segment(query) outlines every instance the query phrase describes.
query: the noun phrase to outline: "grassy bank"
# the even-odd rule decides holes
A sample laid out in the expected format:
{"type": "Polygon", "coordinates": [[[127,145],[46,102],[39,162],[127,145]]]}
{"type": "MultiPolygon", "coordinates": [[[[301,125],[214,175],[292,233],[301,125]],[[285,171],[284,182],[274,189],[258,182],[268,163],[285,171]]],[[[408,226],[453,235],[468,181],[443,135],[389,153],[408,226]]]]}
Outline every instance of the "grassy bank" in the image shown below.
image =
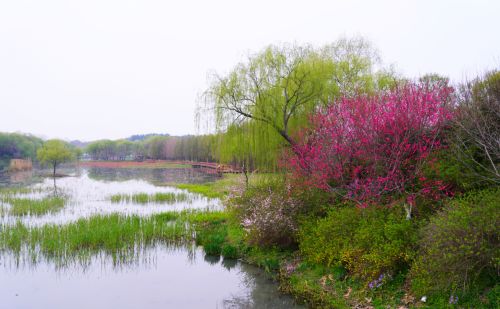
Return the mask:
{"type": "MultiPolygon", "coordinates": [[[[248,263],[259,266],[272,275],[279,282],[281,290],[291,294],[298,300],[313,308],[433,308],[442,307],[444,303],[425,303],[408,293],[405,279],[406,273],[401,273],[379,288],[369,289],[360,281],[348,275],[344,268],[336,266],[327,267],[321,264],[306,261],[298,251],[249,245],[246,240],[244,230],[229,211],[208,212],[204,211],[186,211],[182,212],[168,212],[147,217],[117,215],[97,216],[81,220],[65,225],[48,225],[30,228],[21,224],[0,227],[0,252],[9,252],[21,259],[36,261],[42,258],[50,260],[60,267],[75,262],[85,264],[93,257],[104,254],[118,264],[132,262],[140,256],[142,249],[161,243],[176,244],[180,245],[188,243],[194,239],[198,245],[202,245],[208,255],[221,255],[226,258],[239,258],[248,263]]],[[[495,291],[491,291],[482,302],[475,300],[462,304],[466,307],[477,308],[493,308],[495,291]]]]}
{"type": "MultiPolygon", "coordinates": [[[[186,190],[189,192],[199,194],[209,198],[222,198],[226,196],[237,187],[241,187],[245,185],[245,178],[243,174],[224,174],[223,177],[219,178],[212,182],[208,182],[199,184],[183,183],[168,183],[162,184],[186,190]]],[[[265,182],[276,177],[276,175],[262,173],[249,176],[249,184],[250,186],[255,184],[265,182]]]]}
{"type": "MultiPolygon", "coordinates": [[[[241,216],[231,210],[222,213],[198,215],[196,219],[189,219],[197,231],[197,241],[210,254],[240,259],[261,267],[272,274],[279,281],[281,289],[312,308],[499,308],[500,289],[495,280],[495,272],[498,262],[498,234],[497,229],[499,217],[497,212],[500,195],[498,189],[487,189],[456,197],[440,205],[440,211],[430,216],[422,212],[419,216],[407,221],[402,207],[371,207],[363,210],[352,206],[329,204],[330,211],[319,216],[307,216],[299,220],[297,245],[281,249],[275,246],[255,244],[252,234],[243,229],[241,216]],[[448,280],[453,277],[455,281],[467,283],[472,273],[476,278],[468,283],[467,290],[462,286],[449,286],[448,280]]],[[[261,178],[259,187],[250,189],[249,204],[259,203],[254,194],[263,195],[263,201],[274,203],[286,200],[286,194],[281,198],[267,198],[261,178]]],[[[272,215],[268,203],[259,211],[272,215]]],[[[262,237],[271,237],[266,232],[262,237]]]]}
{"type": "MultiPolygon", "coordinates": [[[[147,217],[119,215],[96,216],[65,225],[48,225],[31,228],[19,223],[13,226],[0,226],[0,252],[8,252],[22,259],[36,260],[43,259],[53,260],[58,266],[75,262],[84,264],[94,257],[104,255],[112,258],[116,264],[134,262],[147,247],[162,243],[183,245],[195,240],[208,254],[232,259],[237,258],[266,270],[279,282],[281,290],[291,294],[299,301],[315,308],[497,308],[500,290],[496,284],[492,289],[491,281],[475,282],[471,292],[460,294],[459,305],[452,304],[449,290],[432,294],[413,292],[411,285],[418,277],[424,288],[437,282],[432,272],[428,277],[419,273],[420,268],[414,268],[418,256],[423,257],[419,265],[424,265],[425,270],[440,269],[442,264],[433,265],[438,259],[440,252],[448,252],[464,261],[473,260],[476,250],[483,250],[489,246],[485,239],[495,237],[495,210],[498,204],[498,191],[487,190],[452,200],[450,205],[432,219],[406,220],[402,209],[380,208],[361,209],[337,205],[321,216],[302,217],[299,222],[297,243],[284,247],[256,244],[242,225],[241,216],[231,207],[223,211],[208,211],[194,210],[178,212],[167,212],[147,217]],[[442,247],[429,248],[430,255],[420,251],[426,246],[417,241],[427,235],[438,237],[440,233],[449,238],[438,238],[427,242],[432,246],[443,240],[442,247]],[[456,243],[461,244],[454,252],[445,248],[456,243]],[[480,231],[477,239],[469,236],[474,235],[474,231],[480,231]],[[424,303],[421,296],[429,296],[424,303]],[[459,255],[462,247],[468,249],[459,255]]],[[[242,175],[229,175],[219,180],[203,186],[207,196],[223,197],[231,186],[241,185],[242,175]]],[[[249,192],[270,192],[266,190],[252,188],[249,192]]],[[[267,177],[262,177],[253,181],[266,182],[267,177]]],[[[141,198],[148,201],[151,197],[147,194],[141,198]]],[[[443,263],[448,261],[448,255],[443,255],[443,263]]],[[[490,253],[493,257],[498,251],[494,249],[490,253]]],[[[251,203],[260,202],[253,197],[251,203]]],[[[125,195],[127,199],[132,199],[132,195],[125,195]]]]}

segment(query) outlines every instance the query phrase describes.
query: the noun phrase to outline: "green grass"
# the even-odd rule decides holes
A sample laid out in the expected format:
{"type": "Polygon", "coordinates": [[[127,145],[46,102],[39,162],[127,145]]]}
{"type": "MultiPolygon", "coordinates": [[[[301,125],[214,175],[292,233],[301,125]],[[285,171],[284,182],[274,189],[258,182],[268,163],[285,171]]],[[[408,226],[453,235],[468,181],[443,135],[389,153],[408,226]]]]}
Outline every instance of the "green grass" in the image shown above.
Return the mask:
{"type": "Polygon", "coordinates": [[[138,256],[139,251],[149,245],[159,242],[175,243],[191,237],[190,231],[182,221],[172,221],[180,216],[176,213],[165,213],[149,217],[129,216],[115,214],[104,216],[96,216],[79,220],[65,225],[50,224],[39,227],[29,227],[19,222],[12,226],[0,226],[0,251],[6,251],[12,253],[19,258],[27,256],[36,261],[40,256],[53,261],[58,265],[64,265],[75,261],[82,262],[89,261],[91,257],[103,253],[113,258],[116,263],[121,263],[131,261],[138,256]]]}
{"type": "Polygon", "coordinates": [[[18,260],[28,260],[34,263],[41,259],[52,261],[58,266],[63,266],[75,263],[86,265],[92,258],[101,254],[112,258],[113,262],[117,264],[127,263],[136,261],[143,249],[161,243],[172,245],[180,245],[187,244],[194,239],[206,246],[205,250],[209,254],[219,255],[223,251],[227,257],[236,258],[239,250],[228,241],[227,212],[213,212],[189,210],[180,212],[167,212],[146,217],[121,215],[120,214],[102,215],[79,219],[78,221],[64,225],[48,224],[41,226],[30,227],[20,222],[14,225],[0,225],[0,252],[13,254],[18,260]],[[215,251],[210,252],[210,246],[215,246],[215,251]]]}
{"type": "Polygon", "coordinates": [[[175,187],[189,191],[189,192],[199,194],[209,198],[221,198],[225,195],[224,194],[215,189],[215,185],[214,187],[212,183],[207,184],[179,184],[175,185],[175,187]]]}
{"type": "MultiPolygon", "coordinates": [[[[223,177],[216,180],[212,182],[208,182],[200,184],[180,183],[169,183],[165,185],[171,186],[189,191],[189,192],[199,194],[209,198],[223,198],[229,194],[235,187],[240,187],[245,185],[245,178],[243,174],[224,174],[223,177]]],[[[273,174],[254,174],[249,177],[249,186],[266,180],[275,177],[280,177],[273,174]]]]}
{"type": "Polygon", "coordinates": [[[14,195],[18,195],[34,193],[39,193],[44,191],[44,189],[43,188],[39,188],[19,187],[8,187],[4,188],[0,188],[0,198],[5,198],[10,197],[14,195]]]}
{"type": "Polygon", "coordinates": [[[40,199],[21,198],[11,197],[2,198],[2,202],[10,204],[10,208],[4,210],[7,214],[14,216],[27,216],[25,215],[39,216],[60,211],[65,205],[67,199],[60,197],[47,197],[40,199]]]}
{"type": "Polygon", "coordinates": [[[243,184],[244,179],[243,175],[237,174],[226,174],[222,177],[212,182],[208,182],[199,184],[185,183],[172,183],[166,184],[192,193],[199,194],[208,198],[222,198],[230,192],[232,187],[243,184]]]}
{"type": "Polygon", "coordinates": [[[169,192],[165,193],[159,193],[149,194],[145,193],[129,194],[115,194],[110,197],[111,202],[116,203],[136,203],[143,204],[152,203],[156,203],[173,204],[178,202],[182,202],[189,201],[189,196],[185,193],[173,193],[169,192]]]}

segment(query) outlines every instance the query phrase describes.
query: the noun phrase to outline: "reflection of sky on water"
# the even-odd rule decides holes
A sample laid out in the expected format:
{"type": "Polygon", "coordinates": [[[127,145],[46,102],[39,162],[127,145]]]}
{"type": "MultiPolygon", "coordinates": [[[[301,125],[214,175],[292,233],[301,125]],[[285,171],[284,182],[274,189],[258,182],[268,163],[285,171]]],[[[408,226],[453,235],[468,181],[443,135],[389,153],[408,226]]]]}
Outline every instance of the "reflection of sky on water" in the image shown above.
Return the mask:
{"type": "MultiPolygon", "coordinates": [[[[100,214],[120,213],[125,214],[148,215],[173,210],[178,211],[186,209],[218,209],[222,207],[220,201],[215,199],[208,199],[197,194],[188,193],[189,201],[181,202],[172,204],[158,203],[139,204],[135,203],[110,203],[110,196],[116,194],[123,194],[169,192],[179,193],[187,191],[165,186],[157,186],[152,183],[165,182],[160,179],[169,179],[171,184],[176,179],[183,179],[188,174],[166,169],[159,170],[153,169],[94,169],[82,169],[74,176],[53,179],[45,178],[39,183],[33,185],[34,188],[44,188],[42,193],[29,194],[24,197],[31,197],[40,198],[44,195],[55,194],[65,194],[68,198],[68,204],[59,212],[36,217],[25,216],[20,218],[6,215],[0,218],[0,224],[12,224],[19,220],[27,225],[39,225],[47,223],[53,223],[60,224],[74,221],[80,218],[100,214]]],[[[4,203],[4,207],[8,209],[9,205],[4,203]]],[[[36,177],[32,175],[32,180],[36,177]]]]}
{"type": "Polygon", "coordinates": [[[17,268],[7,255],[0,263],[0,291],[1,307],[10,308],[146,308],[302,308],[294,304],[292,299],[279,293],[276,285],[258,268],[233,260],[227,260],[205,256],[201,249],[193,247],[169,247],[160,245],[150,249],[135,264],[114,267],[112,262],[101,257],[94,258],[91,263],[84,268],[77,264],[57,270],[51,262],[42,262],[34,266],[27,265],[17,268]]]}
{"type": "MultiPolygon", "coordinates": [[[[101,254],[81,259],[76,258],[71,264],[60,265],[41,254],[35,258],[22,253],[15,255],[4,252],[0,255],[0,308],[123,308],[279,308],[304,308],[294,304],[292,297],[281,295],[276,286],[261,269],[236,261],[205,255],[202,249],[190,246],[158,244],[152,247],[133,249],[128,261],[116,263],[109,255],[101,254]]],[[[213,181],[213,176],[187,169],[112,169],[90,168],[77,171],[67,170],[62,173],[72,172],[74,176],[55,179],[45,178],[31,172],[20,174],[0,175],[0,186],[16,186],[27,185],[44,188],[42,192],[31,193],[27,196],[36,197],[57,193],[68,195],[69,204],[60,212],[39,217],[24,217],[19,219],[28,225],[40,225],[46,223],[66,223],[80,218],[98,214],[118,213],[144,215],[188,208],[200,208],[221,209],[220,201],[207,199],[191,193],[192,201],[173,204],[113,204],[108,200],[112,194],[127,193],[185,192],[174,188],[154,185],[160,183],[213,181]]],[[[11,224],[19,218],[5,216],[0,218],[0,224],[11,224]]]]}

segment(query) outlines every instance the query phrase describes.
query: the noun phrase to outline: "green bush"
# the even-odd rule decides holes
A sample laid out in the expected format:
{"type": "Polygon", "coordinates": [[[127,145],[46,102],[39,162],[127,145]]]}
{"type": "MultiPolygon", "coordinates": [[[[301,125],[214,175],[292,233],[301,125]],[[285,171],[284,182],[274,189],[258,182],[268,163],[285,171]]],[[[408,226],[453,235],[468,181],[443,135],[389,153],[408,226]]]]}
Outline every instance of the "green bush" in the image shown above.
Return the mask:
{"type": "Polygon", "coordinates": [[[470,193],[453,201],[439,213],[431,219],[428,225],[422,229],[419,255],[412,267],[411,274],[413,291],[420,295],[433,295],[447,297],[460,295],[465,297],[469,292],[480,291],[488,287],[494,286],[500,270],[500,237],[498,229],[500,222],[500,189],[498,188],[470,193]]]}
{"type": "Polygon", "coordinates": [[[221,255],[225,258],[234,259],[238,258],[238,251],[236,247],[230,244],[227,244],[227,243],[223,245],[221,251],[221,255]]]}
{"type": "MultiPolygon", "coordinates": [[[[299,234],[299,246],[302,254],[311,262],[323,264],[327,266],[344,266],[351,275],[362,280],[367,283],[372,283],[377,280],[382,281],[399,272],[407,269],[412,261],[415,247],[417,231],[416,222],[405,219],[403,212],[395,209],[373,207],[365,209],[361,209],[353,207],[343,207],[331,211],[327,217],[317,220],[307,220],[301,227],[299,234]]],[[[368,285],[373,288],[373,283],[368,285]]]]}

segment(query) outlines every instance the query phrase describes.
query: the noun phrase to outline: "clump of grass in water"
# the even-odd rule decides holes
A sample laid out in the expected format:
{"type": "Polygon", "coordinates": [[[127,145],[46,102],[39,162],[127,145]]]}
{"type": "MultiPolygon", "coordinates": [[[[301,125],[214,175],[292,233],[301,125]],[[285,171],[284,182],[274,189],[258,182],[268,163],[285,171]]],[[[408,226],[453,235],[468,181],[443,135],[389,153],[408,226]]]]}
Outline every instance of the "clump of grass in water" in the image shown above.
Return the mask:
{"type": "Polygon", "coordinates": [[[10,204],[10,209],[4,211],[13,216],[23,216],[30,215],[39,216],[50,213],[54,213],[60,211],[65,205],[67,199],[60,197],[46,197],[42,199],[16,198],[12,197],[3,198],[3,202],[10,204]]]}
{"type": "Polygon", "coordinates": [[[24,195],[32,193],[40,193],[45,190],[43,188],[39,188],[19,187],[10,187],[6,188],[0,188],[0,200],[4,200],[16,195],[24,195]]]}
{"type": "Polygon", "coordinates": [[[27,261],[31,264],[41,260],[51,260],[58,267],[62,267],[76,263],[87,266],[93,257],[102,256],[111,257],[115,266],[137,261],[144,249],[160,243],[171,245],[184,245],[195,239],[197,243],[203,245],[207,254],[222,255],[229,258],[233,258],[238,256],[237,240],[232,239],[235,234],[225,227],[229,214],[222,212],[191,211],[174,212],[172,211],[145,217],[135,215],[129,216],[117,214],[95,216],[64,225],[49,224],[42,226],[29,227],[19,221],[16,225],[0,225],[0,254],[12,254],[17,261],[27,261]]]}
{"type": "Polygon", "coordinates": [[[168,192],[166,193],[162,193],[148,194],[144,193],[132,194],[133,195],[127,194],[118,194],[110,196],[111,202],[115,203],[119,203],[123,202],[128,203],[132,202],[133,203],[145,204],[150,203],[162,203],[171,204],[179,202],[189,201],[189,196],[185,193],[172,193],[168,192]]]}
{"type": "Polygon", "coordinates": [[[0,195],[5,196],[13,195],[18,194],[26,194],[31,193],[33,189],[25,187],[10,187],[6,188],[0,188],[0,195]]]}
{"type": "Polygon", "coordinates": [[[54,261],[56,265],[63,266],[75,262],[86,264],[92,257],[103,253],[112,258],[115,264],[131,262],[138,258],[139,252],[148,246],[161,242],[172,244],[179,244],[183,241],[192,237],[192,233],[187,225],[182,221],[175,221],[180,215],[174,212],[168,212],[149,217],[127,216],[116,214],[104,216],[100,215],[83,219],[64,225],[49,224],[39,227],[28,227],[19,222],[12,226],[0,226],[0,251],[10,252],[18,259],[28,256],[34,262],[42,257],[54,261]]]}

